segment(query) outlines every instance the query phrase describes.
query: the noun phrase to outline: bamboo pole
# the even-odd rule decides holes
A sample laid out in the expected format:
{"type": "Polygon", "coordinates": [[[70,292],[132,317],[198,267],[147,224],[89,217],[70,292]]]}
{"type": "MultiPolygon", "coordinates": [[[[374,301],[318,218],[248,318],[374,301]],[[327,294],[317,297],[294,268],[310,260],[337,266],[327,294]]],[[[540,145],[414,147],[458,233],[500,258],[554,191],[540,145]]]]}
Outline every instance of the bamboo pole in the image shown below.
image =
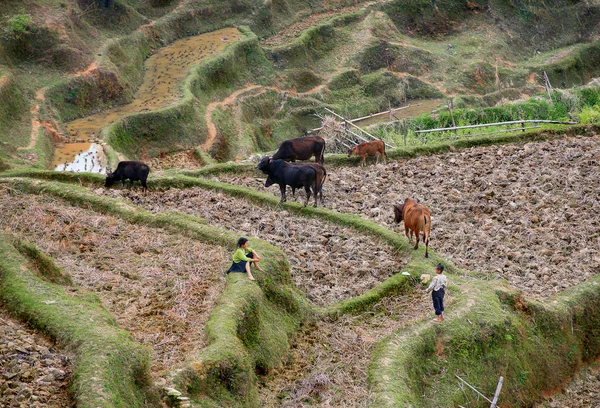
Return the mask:
{"type": "Polygon", "coordinates": [[[500,376],[496,391],[495,392],[490,408],[495,408],[497,403],[502,386],[503,382],[503,378],[504,377],[500,376]]]}
{"type": "Polygon", "coordinates": [[[414,131],[417,133],[427,133],[436,132],[449,131],[463,129],[475,128],[484,127],[505,125],[525,123],[544,123],[559,124],[572,125],[578,123],[569,121],[570,122],[547,120],[517,120],[515,121],[502,122],[483,124],[463,126],[456,127],[442,128],[414,131]]]}
{"type": "MultiPolygon", "coordinates": [[[[348,124],[356,128],[368,136],[373,140],[380,140],[363,129],[354,124],[346,119],[342,116],[327,108],[323,108],[327,111],[339,118],[343,120],[345,124],[348,124]]],[[[389,144],[384,142],[385,145],[390,148],[394,148],[394,146],[390,145],[389,144]]]]}

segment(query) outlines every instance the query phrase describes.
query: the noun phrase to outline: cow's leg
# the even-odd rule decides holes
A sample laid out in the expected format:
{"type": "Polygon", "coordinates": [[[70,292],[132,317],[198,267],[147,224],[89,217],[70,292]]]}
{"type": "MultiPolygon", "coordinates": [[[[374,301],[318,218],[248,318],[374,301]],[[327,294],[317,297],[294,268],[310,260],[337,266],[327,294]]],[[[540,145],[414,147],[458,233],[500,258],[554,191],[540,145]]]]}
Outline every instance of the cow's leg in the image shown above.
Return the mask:
{"type": "Polygon", "coordinates": [[[409,240],[409,243],[412,243],[412,230],[411,230],[407,227],[405,225],[405,234],[409,240]]]}
{"type": "Polygon", "coordinates": [[[317,207],[318,193],[318,182],[315,178],[315,182],[313,187],[314,197],[314,205],[315,209],[317,207]]]}
{"type": "Polygon", "coordinates": [[[378,165],[379,164],[380,154],[378,151],[376,154],[376,163],[374,164],[378,165]]]}
{"type": "Polygon", "coordinates": [[[416,231],[415,232],[416,238],[416,242],[414,248],[414,249],[418,249],[418,246],[420,238],[420,231],[418,230],[416,231]]]}
{"type": "Polygon", "coordinates": [[[284,184],[281,184],[280,187],[281,197],[280,202],[285,202],[286,200],[286,187],[288,187],[284,184]]]}
{"type": "Polygon", "coordinates": [[[366,165],[366,155],[363,155],[361,158],[361,167],[365,167],[366,165]]]}
{"type": "Polygon", "coordinates": [[[310,198],[311,194],[311,192],[310,185],[305,185],[306,199],[304,205],[304,207],[306,207],[310,198]]]}

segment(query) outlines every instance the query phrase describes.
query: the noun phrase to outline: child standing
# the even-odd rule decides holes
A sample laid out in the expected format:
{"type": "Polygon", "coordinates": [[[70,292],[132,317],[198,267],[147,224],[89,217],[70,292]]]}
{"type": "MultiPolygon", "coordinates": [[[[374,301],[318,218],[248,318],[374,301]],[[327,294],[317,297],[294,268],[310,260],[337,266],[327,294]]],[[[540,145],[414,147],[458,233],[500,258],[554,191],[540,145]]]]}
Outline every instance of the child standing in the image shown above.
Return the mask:
{"type": "Polygon", "coordinates": [[[432,320],[435,322],[442,322],[444,319],[443,310],[444,312],[443,298],[444,300],[445,290],[448,285],[447,277],[443,273],[444,267],[440,262],[436,268],[436,274],[433,279],[431,283],[427,289],[427,292],[432,292],[432,298],[434,309],[435,309],[436,319],[432,320]]]}
{"type": "Polygon", "coordinates": [[[262,270],[258,265],[258,263],[261,259],[255,251],[248,247],[248,238],[242,237],[238,240],[237,245],[238,249],[234,252],[233,257],[233,262],[227,273],[232,272],[246,272],[250,280],[255,280],[251,272],[250,267],[250,263],[254,263],[256,268],[262,271],[262,270]],[[252,258],[249,258],[248,255],[252,255],[252,258]]]}

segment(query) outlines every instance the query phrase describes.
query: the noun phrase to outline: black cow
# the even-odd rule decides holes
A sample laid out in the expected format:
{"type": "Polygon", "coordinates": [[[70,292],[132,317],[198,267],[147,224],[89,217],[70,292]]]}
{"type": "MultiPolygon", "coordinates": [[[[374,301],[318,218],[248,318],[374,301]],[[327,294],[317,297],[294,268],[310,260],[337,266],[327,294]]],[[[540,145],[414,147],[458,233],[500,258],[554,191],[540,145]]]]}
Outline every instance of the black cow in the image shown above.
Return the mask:
{"type": "MultiPolygon", "coordinates": [[[[317,191],[319,194],[321,205],[324,202],[322,188],[327,176],[326,168],[318,163],[306,162],[300,163],[291,163],[292,165],[299,166],[310,166],[314,168],[316,172],[317,177],[316,181],[317,185],[317,191]]],[[[294,198],[295,196],[295,187],[292,187],[292,192],[294,198]]]]}
{"type": "Polygon", "coordinates": [[[289,184],[293,189],[304,187],[306,194],[306,200],[303,206],[307,205],[311,195],[311,186],[313,190],[315,198],[314,206],[317,207],[317,192],[319,191],[317,185],[317,172],[314,167],[307,165],[295,165],[287,163],[282,160],[273,160],[267,156],[260,161],[257,168],[269,176],[265,183],[265,187],[269,187],[273,184],[277,184],[280,186],[281,198],[280,202],[286,202],[286,188],[289,184]]]}
{"type": "Polygon", "coordinates": [[[140,180],[144,192],[148,191],[146,182],[150,170],[149,166],[142,162],[134,161],[123,161],[119,162],[115,171],[107,174],[105,183],[105,187],[111,187],[116,181],[120,180],[123,187],[126,179],[130,179],[130,187],[133,187],[133,182],[139,180],[140,180]]]}
{"type": "Polygon", "coordinates": [[[315,162],[319,162],[322,166],[324,162],[325,141],[322,137],[316,136],[306,136],[282,142],[279,148],[272,158],[274,160],[281,159],[281,160],[294,162],[297,160],[309,160],[314,154],[315,158],[315,162]]]}

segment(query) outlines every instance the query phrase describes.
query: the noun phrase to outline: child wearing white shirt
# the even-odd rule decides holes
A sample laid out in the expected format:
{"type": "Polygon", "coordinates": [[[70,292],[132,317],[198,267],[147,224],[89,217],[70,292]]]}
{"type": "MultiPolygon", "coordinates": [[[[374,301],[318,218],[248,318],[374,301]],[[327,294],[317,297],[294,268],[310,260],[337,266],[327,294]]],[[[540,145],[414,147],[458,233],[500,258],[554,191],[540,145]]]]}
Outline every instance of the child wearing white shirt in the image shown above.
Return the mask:
{"type": "Polygon", "coordinates": [[[443,310],[444,312],[443,298],[444,300],[445,290],[448,285],[447,277],[443,273],[444,267],[440,262],[436,268],[436,274],[433,279],[431,283],[427,289],[427,292],[432,292],[432,298],[434,309],[435,309],[436,319],[432,320],[435,322],[442,322],[444,319],[443,310]]]}

